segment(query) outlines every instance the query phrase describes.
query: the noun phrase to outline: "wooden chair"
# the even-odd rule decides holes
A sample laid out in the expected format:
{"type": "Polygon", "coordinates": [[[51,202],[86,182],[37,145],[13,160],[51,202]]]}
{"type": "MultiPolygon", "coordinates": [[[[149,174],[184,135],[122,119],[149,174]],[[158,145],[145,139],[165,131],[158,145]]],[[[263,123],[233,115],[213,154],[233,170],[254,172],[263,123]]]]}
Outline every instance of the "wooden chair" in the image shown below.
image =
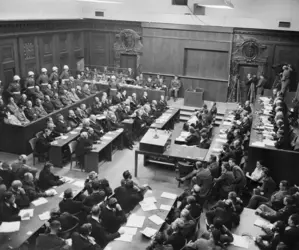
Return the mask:
{"type": "MultiPolygon", "coordinates": [[[[185,162],[179,162],[181,161],[177,162],[177,166],[178,178],[182,178],[186,176],[193,171],[194,165],[193,163],[185,162]]],[[[180,187],[180,180],[178,183],[178,187],[180,187]]]]}
{"type": "Polygon", "coordinates": [[[35,147],[36,145],[37,138],[33,138],[29,140],[30,145],[32,150],[33,160],[33,165],[35,165],[35,160],[36,156],[38,158],[39,155],[38,154],[36,151],[35,147]]]}
{"type": "Polygon", "coordinates": [[[70,153],[70,170],[72,170],[72,164],[74,160],[76,163],[75,167],[76,166],[77,166],[78,161],[76,156],[75,151],[77,145],[77,141],[71,141],[68,145],[70,153]]]}

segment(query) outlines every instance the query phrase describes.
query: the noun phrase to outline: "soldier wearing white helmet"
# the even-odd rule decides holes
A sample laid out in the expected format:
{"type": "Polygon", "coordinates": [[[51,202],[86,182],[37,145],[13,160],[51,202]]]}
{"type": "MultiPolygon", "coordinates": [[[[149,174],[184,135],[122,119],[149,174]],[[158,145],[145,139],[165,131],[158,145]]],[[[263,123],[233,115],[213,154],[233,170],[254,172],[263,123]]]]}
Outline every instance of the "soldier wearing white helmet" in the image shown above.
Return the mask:
{"type": "Polygon", "coordinates": [[[39,86],[41,91],[44,92],[45,89],[48,88],[49,78],[47,74],[47,70],[46,68],[42,68],[41,70],[41,74],[40,75],[36,81],[36,85],[38,85],[39,86]]]}
{"type": "Polygon", "coordinates": [[[28,76],[25,81],[24,86],[25,91],[28,97],[31,98],[34,94],[35,81],[34,78],[34,73],[33,71],[29,71],[28,74],[28,76]]]}
{"type": "Polygon", "coordinates": [[[9,84],[8,89],[7,87],[7,92],[8,92],[10,96],[14,98],[15,103],[18,103],[21,97],[21,93],[20,78],[18,75],[15,75],[13,78],[13,82],[9,84]]]}
{"type": "Polygon", "coordinates": [[[55,65],[52,69],[52,72],[50,76],[49,80],[51,84],[56,81],[59,81],[58,69],[55,65]]]}
{"type": "Polygon", "coordinates": [[[68,80],[70,76],[69,72],[69,68],[66,64],[65,66],[64,64],[63,71],[60,76],[60,79],[63,80],[68,80]]]}

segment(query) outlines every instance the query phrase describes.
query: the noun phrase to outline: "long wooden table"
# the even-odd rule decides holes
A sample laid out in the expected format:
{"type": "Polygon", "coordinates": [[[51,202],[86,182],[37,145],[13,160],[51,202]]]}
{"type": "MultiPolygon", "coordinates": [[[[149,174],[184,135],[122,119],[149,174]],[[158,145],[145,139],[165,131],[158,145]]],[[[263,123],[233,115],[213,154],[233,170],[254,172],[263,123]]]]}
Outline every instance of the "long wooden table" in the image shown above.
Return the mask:
{"type": "Polygon", "coordinates": [[[15,249],[21,246],[25,241],[29,239],[31,235],[35,233],[40,227],[44,225],[45,221],[40,220],[39,215],[47,211],[51,211],[52,209],[57,208],[59,203],[63,199],[59,197],[67,188],[72,188],[74,194],[78,193],[83,189],[84,185],[84,181],[81,181],[83,186],[81,187],[74,185],[75,181],[71,183],[66,183],[62,185],[55,188],[58,194],[52,197],[47,197],[48,202],[39,206],[34,206],[32,203],[28,209],[34,209],[34,216],[27,220],[21,221],[20,229],[18,232],[3,234],[5,233],[0,233],[0,249],[15,249]]]}
{"type": "Polygon", "coordinates": [[[99,153],[102,151],[107,161],[112,161],[112,157],[113,151],[112,145],[115,144],[122,149],[123,147],[123,129],[120,129],[115,131],[111,131],[107,133],[103,136],[101,138],[101,142],[93,145],[94,148],[88,153],[85,156],[84,161],[85,171],[88,172],[94,171],[98,174],[99,153]]]}
{"type": "Polygon", "coordinates": [[[63,163],[63,151],[62,149],[72,141],[77,139],[79,137],[80,131],[83,128],[80,126],[78,127],[64,135],[56,139],[54,143],[52,141],[52,144],[49,151],[49,161],[56,167],[62,167],[63,163]]]}
{"type": "Polygon", "coordinates": [[[109,243],[105,248],[105,250],[111,250],[109,249],[117,250],[121,250],[125,249],[136,250],[146,249],[146,248],[150,243],[150,239],[146,237],[140,232],[147,227],[154,229],[159,231],[161,226],[154,223],[147,218],[153,215],[158,215],[161,219],[165,220],[169,212],[165,210],[160,209],[161,204],[171,206],[174,204],[175,200],[160,197],[163,192],[168,192],[173,193],[172,189],[163,188],[163,190],[154,190],[151,192],[148,191],[145,195],[145,197],[155,197],[157,201],[156,205],[158,209],[144,212],[139,204],[138,204],[131,213],[140,216],[144,216],[146,217],[142,228],[138,228],[136,235],[133,236],[132,242],[127,242],[119,241],[115,240],[109,243]]]}
{"type": "MultiPolygon", "coordinates": [[[[171,137],[171,141],[168,145],[163,154],[141,150],[135,150],[135,169],[134,174],[137,178],[138,170],[138,157],[140,154],[145,156],[144,157],[143,165],[146,166],[151,158],[158,158],[157,162],[173,162],[173,166],[179,161],[192,161],[190,162],[203,161],[206,157],[208,151],[207,149],[203,149],[193,146],[189,146],[173,144],[176,137],[176,131],[173,132],[171,137]]],[[[162,146],[158,139],[156,140],[152,140],[148,141],[149,146],[162,146]]],[[[150,129],[145,136],[154,137],[154,130],[150,129]]],[[[157,134],[162,138],[164,133],[165,135],[165,130],[157,130],[157,134]]]]}
{"type": "Polygon", "coordinates": [[[57,110],[50,114],[44,117],[30,123],[30,124],[23,126],[9,125],[4,123],[0,125],[0,135],[1,139],[0,142],[0,151],[16,154],[28,154],[32,153],[32,150],[29,141],[31,138],[35,137],[36,133],[43,130],[46,126],[46,122],[47,118],[52,117],[55,122],[57,114],[61,113],[65,117],[67,116],[70,109],[74,109],[84,103],[89,107],[93,102],[95,96],[101,95],[101,93],[96,93],[69,106],[64,107],[60,110],[57,110]]]}
{"type": "Polygon", "coordinates": [[[253,114],[253,119],[250,138],[248,156],[248,167],[247,172],[252,172],[256,165],[256,160],[263,160],[266,167],[270,169],[271,175],[276,182],[277,183],[282,180],[287,180],[293,184],[299,184],[299,178],[298,180],[299,172],[298,164],[299,160],[299,152],[288,150],[278,149],[273,146],[266,145],[260,146],[254,143],[263,141],[263,135],[258,133],[255,128],[257,123],[258,115],[254,113],[256,110],[260,110],[260,104],[258,99],[254,105],[253,114]]]}
{"type": "Polygon", "coordinates": [[[169,130],[174,128],[174,125],[176,121],[178,121],[180,114],[180,109],[174,108],[170,108],[164,112],[160,117],[156,119],[154,123],[152,123],[150,127],[152,128],[161,129],[167,129],[169,130]]]}
{"type": "MultiPolygon", "coordinates": [[[[259,248],[254,242],[253,237],[256,237],[265,234],[260,227],[255,226],[254,223],[257,219],[261,219],[259,216],[255,215],[255,210],[246,208],[245,207],[240,217],[240,223],[238,227],[232,230],[232,233],[240,236],[245,235],[249,235],[249,246],[248,250],[259,250],[259,248]]],[[[244,250],[245,248],[238,247],[233,245],[230,245],[226,248],[229,250],[244,250]]]]}
{"type": "MultiPolygon", "coordinates": [[[[165,91],[163,90],[159,90],[147,88],[140,87],[132,85],[124,84],[126,85],[122,85],[121,88],[122,90],[126,90],[127,94],[127,96],[131,96],[134,93],[136,93],[138,99],[142,97],[145,91],[147,92],[149,101],[150,100],[160,100],[161,95],[164,95],[165,97],[165,91]]],[[[108,84],[100,82],[95,82],[96,85],[99,91],[104,91],[108,90],[109,87],[108,84]]],[[[90,81],[85,81],[86,83],[90,83],[90,81]]]]}
{"type": "Polygon", "coordinates": [[[205,158],[205,161],[209,161],[210,157],[212,154],[217,156],[220,154],[220,150],[227,141],[226,136],[228,134],[224,133],[221,133],[221,131],[225,131],[231,128],[232,125],[230,121],[232,120],[228,118],[230,115],[230,110],[227,110],[219,127],[219,129],[214,135],[209,149],[207,154],[205,158]]]}

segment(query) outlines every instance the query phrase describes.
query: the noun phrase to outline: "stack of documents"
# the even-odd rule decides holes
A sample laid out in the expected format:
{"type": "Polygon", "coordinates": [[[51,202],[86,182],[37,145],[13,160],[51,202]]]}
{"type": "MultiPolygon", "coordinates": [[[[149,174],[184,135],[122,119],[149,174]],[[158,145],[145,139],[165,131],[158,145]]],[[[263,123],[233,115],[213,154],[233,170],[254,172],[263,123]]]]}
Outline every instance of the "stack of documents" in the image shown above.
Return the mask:
{"type": "Polygon", "coordinates": [[[158,207],[154,204],[157,202],[155,198],[156,197],[148,197],[144,198],[144,200],[138,203],[140,204],[143,211],[147,211],[156,210],[157,208],[158,207]]]}

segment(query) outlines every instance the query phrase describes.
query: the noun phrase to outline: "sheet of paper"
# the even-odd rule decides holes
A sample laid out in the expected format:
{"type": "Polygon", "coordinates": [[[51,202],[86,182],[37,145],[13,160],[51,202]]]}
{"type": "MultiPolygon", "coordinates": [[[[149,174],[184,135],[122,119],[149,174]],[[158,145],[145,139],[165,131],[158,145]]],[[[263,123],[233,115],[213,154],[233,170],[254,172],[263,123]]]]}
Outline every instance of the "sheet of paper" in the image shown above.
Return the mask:
{"type": "Polygon", "coordinates": [[[223,124],[225,126],[231,126],[233,124],[230,122],[224,121],[223,124]]]}
{"type": "Polygon", "coordinates": [[[134,214],[130,214],[132,215],[128,218],[126,226],[131,227],[136,227],[141,228],[143,227],[144,219],[145,221],[145,216],[138,216],[134,214]]]}
{"type": "Polygon", "coordinates": [[[176,199],[177,197],[177,195],[172,193],[164,192],[161,194],[161,197],[171,199],[176,199]]]}
{"type": "Polygon", "coordinates": [[[34,206],[39,206],[48,202],[48,200],[42,197],[38,198],[38,199],[31,202],[34,206]]]}
{"type": "Polygon", "coordinates": [[[70,134],[74,135],[79,133],[75,131],[71,131],[70,134]]]}
{"type": "Polygon", "coordinates": [[[262,218],[258,218],[260,219],[256,219],[256,221],[254,223],[255,226],[260,227],[271,227],[272,224],[268,221],[262,218]]]}
{"type": "Polygon", "coordinates": [[[263,147],[266,145],[262,142],[258,141],[256,142],[254,142],[253,141],[252,146],[263,147]]]}
{"type": "Polygon", "coordinates": [[[20,209],[19,216],[21,216],[22,218],[22,220],[30,220],[30,217],[34,217],[33,216],[34,209],[22,209],[21,211],[20,209]],[[28,214],[28,216],[24,217],[23,216],[26,214],[28,214]]]}
{"type": "Polygon", "coordinates": [[[233,242],[230,244],[233,244],[235,246],[248,249],[249,247],[249,238],[247,237],[237,235],[233,234],[233,238],[234,238],[233,242]]]}
{"type": "Polygon", "coordinates": [[[2,224],[0,226],[0,233],[8,233],[15,232],[19,231],[20,227],[20,221],[17,221],[13,222],[2,222],[2,224]]]}
{"type": "Polygon", "coordinates": [[[148,203],[156,203],[157,201],[155,197],[148,197],[144,198],[145,199],[141,202],[148,203]]]}
{"type": "Polygon", "coordinates": [[[227,139],[227,135],[225,134],[219,134],[219,138],[226,139],[227,139]]]}
{"type": "Polygon", "coordinates": [[[108,140],[112,139],[112,137],[108,136],[102,136],[101,139],[108,140]]]}
{"type": "Polygon", "coordinates": [[[70,238],[65,240],[67,244],[67,245],[72,246],[72,239],[70,238]]]}
{"type": "Polygon", "coordinates": [[[72,184],[80,188],[84,188],[85,184],[84,181],[77,181],[72,184]]]}
{"type": "Polygon", "coordinates": [[[67,136],[61,136],[61,139],[67,139],[69,137],[67,136]]]}
{"type": "Polygon", "coordinates": [[[141,206],[142,210],[144,211],[148,211],[157,210],[158,209],[156,205],[153,203],[143,203],[141,206]]]}
{"type": "Polygon", "coordinates": [[[57,145],[59,143],[57,141],[53,141],[52,140],[51,145],[57,145]]]}
{"type": "Polygon", "coordinates": [[[148,218],[148,219],[155,223],[155,224],[160,225],[164,223],[164,220],[158,216],[157,215],[153,215],[148,218]]]}
{"type": "Polygon", "coordinates": [[[146,227],[144,230],[140,231],[141,233],[150,238],[154,236],[157,232],[157,230],[149,227],[146,227]]]}
{"type": "Polygon", "coordinates": [[[124,230],[124,234],[135,235],[136,235],[137,231],[137,228],[129,227],[122,226],[120,229],[120,230],[124,230]]]}
{"type": "Polygon", "coordinates": [[[126,234],[122,234],[121,236],[115,239],[115,240],[120,241],[128,242],[132,242],[133,236],[133,235],[126,234]]]}
{"type": "Polygon", "coordinates": [[[170,211],[171,210],[171,206],[169,205],[167,205],[161,204],[160,209],[163,210],[170,211]]]}
{"type": "Polygon", "coordinates": [[[63,192],[59,195],[60,196],[58,197],[63,199],[64,197],[64,192],[63,192]]]}
{"type": "Polygon", "coordinates": [[[51,212],[47,211],[43,213],[39,215],[38,215],[41,221],[42,220],[49,220],[50,218],[50,213],[51,212]]]}
{"type": "Polygon", "coordinates": [[[219,142],[226,143],[227,141],[227,139],[217,138],[216,137],[216,141],[219,142]]]}

